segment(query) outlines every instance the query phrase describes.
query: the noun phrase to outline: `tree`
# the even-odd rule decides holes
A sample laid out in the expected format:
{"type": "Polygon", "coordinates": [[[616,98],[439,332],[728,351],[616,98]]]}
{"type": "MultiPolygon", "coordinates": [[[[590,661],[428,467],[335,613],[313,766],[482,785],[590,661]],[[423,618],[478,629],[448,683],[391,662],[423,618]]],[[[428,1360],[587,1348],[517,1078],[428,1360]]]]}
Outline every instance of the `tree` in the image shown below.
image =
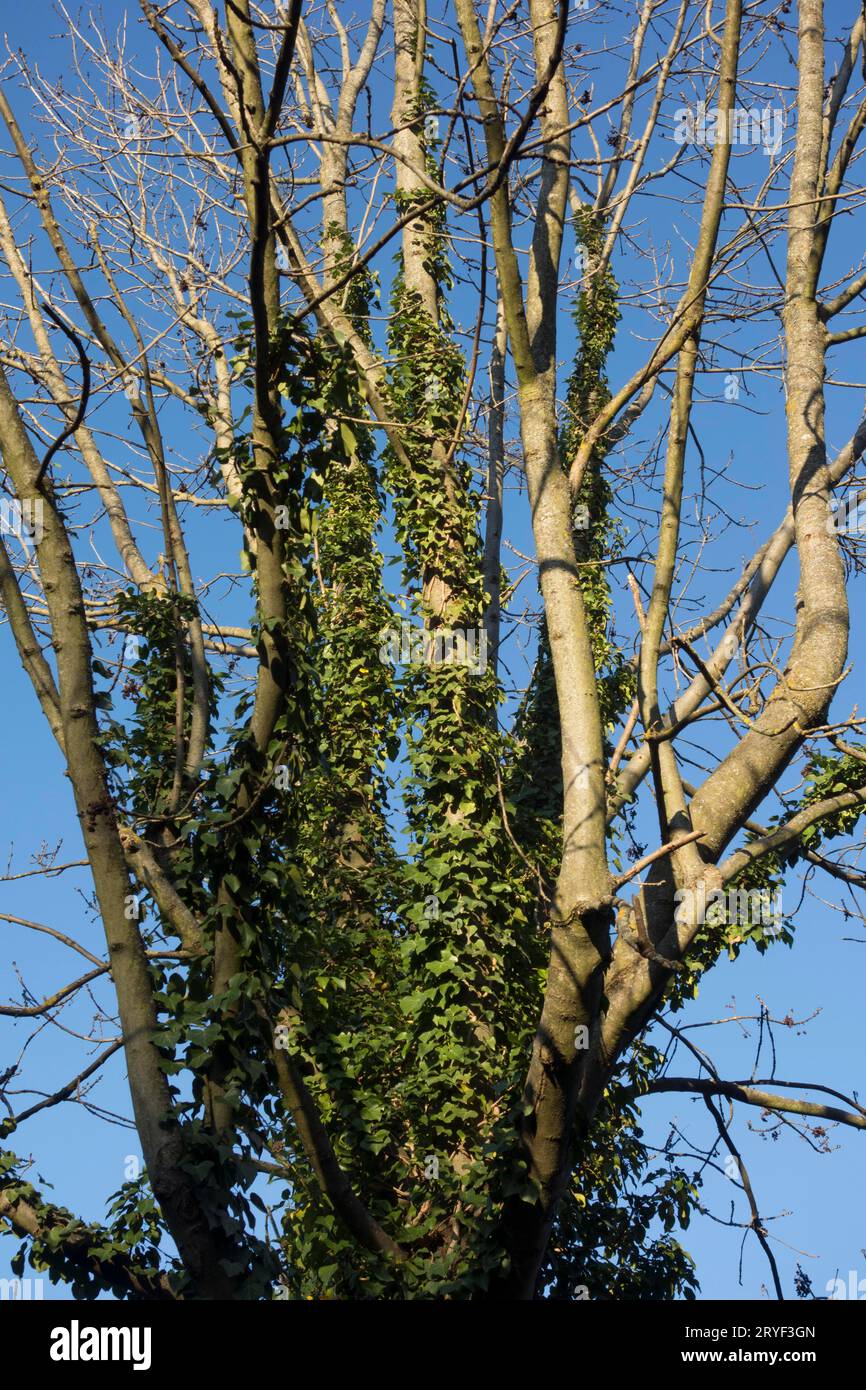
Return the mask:
{"type": "MultiPolygon", "coordinates": [[[[781,1298],[781,1281],[725,1101],[797,1118],[813,1137],[830,1122],[866,1129],[866,1109],[831,1087],[729,1080],[676,1022],[719,957],[794,942],[794,916],[775,907],[781,884],[827,875],[856,913],[858,823],[866,801],[866,757],[847,685],[848,586],[859,574],[856,477],[866,422],[830,451],[824,399],[832,361],[866,326],[841,327],[866,285],[834,228],[863,201],[853,176],[865,114],[866,27],[859,5],[832,46],[821,1],[711,5],[645,0],[634,10],[537,0],[505,7],[376,0],[362,19],[341,7],[140,0],[140,23],[110,37],[102,21],[64,19],[69,71],[53,84],[20,51],[8,57],[0,110],[9,139],[0,212],[8,340],[0,355],[0,428],[6,508],[0,567],[5,626],[65,764],[105,950],[97,954],[52,926],[4,916],[88,957],[88,972],[39,1002],[30,991],[0,1013],[40,1024],[87,1016],[92,985],[119,1035],[71,1080],[22,1112],[9,1102],[25,1055],[3,1076],[7,1142],[34,1112],[87,1096],[121,1049],[146,1170],[123,1185],[101,1225],[48,1202],[12,1149],[1,1156],[0,1219],[25,1256],[85,1297],[183,1298],[660,1298],[694,1294],[695,1271],[673,1232],[701,1204],[693,1172],[654,1157],[637,1123],[646,1096],[677,1090],[703,1097],[714,1126],[705,1161],[728,1155],[781,1298]],[[732,410],[783,391],[789,506],[724,593],[716,580],[729,539],[728,476],[705,456],[697,408],[722,376],[732,410]],[[790,553],[797,595],[775,582],[790,553]],[[516,549],[528,515],[534,554],[516,549]]],[[[27,872],[79,874],[49,851],[27,872]]]]}

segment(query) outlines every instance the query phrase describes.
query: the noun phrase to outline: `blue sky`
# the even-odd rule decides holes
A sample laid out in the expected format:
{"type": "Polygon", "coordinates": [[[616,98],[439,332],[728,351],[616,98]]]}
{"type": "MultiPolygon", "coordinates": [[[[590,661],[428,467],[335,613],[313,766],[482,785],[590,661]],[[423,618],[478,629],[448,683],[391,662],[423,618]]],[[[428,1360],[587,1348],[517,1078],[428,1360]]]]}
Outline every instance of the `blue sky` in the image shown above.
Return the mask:
{"type": "MultiPolygon", "coordinates": [[[[698,1000],[676,1021],[692,1023],[758,1013],[760,999],[777,1018],[811,1019],[800,1026],[774,1028],[778,1078],[827,1083],[851,1094],[862,1084],[862,929],[808,896],[797,910],[795,949],[777,945],[763,956],[747,947],[734,965],[724,960],[705,978],[698,1000]]],[[[762,1211],[768,1218],[783,1282],[791,1297],[794,1266],[801,1262],[819,1294],[837,1273],[866,1276],[866,1225],[858,1200],[866,1137],[850,1130],[830,1130],[831,1153],[819,1155],[790,1131],[762,1140],[759,1110],[739,1108],[732,1129],[743,1152],[762,1211]]],[[[713,506],[724,504],[732,519],[727,529],[714,522],[713,573],[704,580],[709,609],[782,516],[787,500],[783,399],[776,379],[756,379],[736,402],[725,401],[723,374],[702,375],[694,419],[708,470],[719,469],[713,506]]],[[[56,749],[4,628],[0,633],[5,659],[4,707],[17,735],[4,744],[4,797],[0,815],[0,866],[12,854],[10,873],[24,871],[35,848],[61,844],[58,863],[83,857],[72,802],[56,749]]],[[[90,1116],[81,1106],[65,1105],[36,1116],[11,1142],[18,1152],[36,1155],[33,1171],[53,1185],[55,1199],[85,1218],[103,1218],[105,1197],[125,1181],[127,1160],[139,1152],[134,1130],[90,1116]]],[[[742,1233],[700,1216],[681,1239],[697,1261],[703,1298],[756,1298],[770,1281],[766,1261],[753,1237],[744,1242],[741,1287],[737,1277],[742,1233]]],[[[85,869],[75,869],[56,878],[0,883],[0,911],[53,925],[100,954],[103,934],[84,897],[89,886],[85,869]]],[[[0,969],[18,968],[37,997],[73,976],[76,963],[65,947],[0,921],[0,969]]],[[[828,444],[832,453],[847,440],[862,413],[862,352],[857,344],[836,351],[834,378],[859,385],[828,386],[828,444]]],[[[49,38],[63,27],[47,3],[24,9],[5,8],[0,27],[50,74],[64,69],[63,47],[49,38]]],[[[663,1145],[671,1119],[697,1151],[705,1147],[711,1131],[703,1102],[661,1095],[645,1102],[646,1136],[663,1145]]],[[[689,1034],[709,1050],[723,1076],[746,1077],[752,1071],[756,1029],[731,1022],[689,1034]]],[[[28,1057],[43,1064],[52,1089],[87,1063],[81,1044],[48,1027],[30,1045],[28,1057]]],[[[649,233],[659,245],[693,235],[694,217],[677,206],[678,184],[667,184],[668,202],[655,204],[649,233]]],[[[620,383],[644,357],[646,325],[625,311],[610,378],[620,383]]],[[[826,280],[860,264],[862,236],[853,216],[834,230],[826,280]]],[[[840,718],[863,692],[860,660],[866,634],[854,591],[852,606],[851,675],[838,707],[840,718]]],[[[723,1176],[707,1175],[703,1196],[716,1217],[746,1220],[745,1202],[723,1176]]],[[[91,1100],[121,1117],[130,1115],[121,1059],[113,1058],[91,1100]]],[[[665,412],[662,398],[623,450],[623,460],[640,459],[665,412]]],[[[789,616],[796,582],[796,556],[788,557],[769,611],[789,616]]],[[[507,533],[517,549],[529,552],[531,540],[524,501],[516,499],[507,533]]],[[[206,573],[215,547],[212,534],[193,521],[196,573],[206,573]]],[[[10,1065],[29,1029],[5,1021],[0,1071],[10,1065]]],[[[624,629],[633,626],[623,572],[614,570],[615,602],[624,629]]],[[[742,152],[732,168],[737,181],[749,181],[763,152],[742,152]]],[[[735,368],[738,350],[755,340],[744,329],[742,341],[728,341],[717,361],[735,368]]],[[[561,353],[566,362],[575,341],[564,302],[561,353]]],[[[650,499],[637,485],[630,524],[635,530],[650,499]]],[[[643,811],[638,832],[650,849],[658,842],[651,818],[643,811]]],[[[112,20],[138,6],[115,0],[104,9],[112,20]]],[[[0,1241],[0,1275],[5,1273],[15,1242],[0,1241]]],[[[469,321],[474,305],[457,294],[453,309],[469,321]]],[[[791,83],[792,69],[781,66],[767,75],[776,83],[791,83]]],[[[642,266],[624,253],[623,284],[642,266]]],[[[800,893],[795,881],[785,894],[785,908],[793,911],[800,893]]],[[[831,903],[838,896],[833,882],[823,879],[819,889],[831,903]]],[[[519,684],[524,680],[525,661],[513,653],[512,666],[519,684]]],[[[89,1008],[64,1014],[64,1022],[90,1018],[89,1008]]],[[[700,466],[694,447],[688,457],[692,484],[700,466]]],[[[771,1075],[763,1059],[757,1075],[771,1075]]],[[[18,1097],[17,1109],[35,1100],[18,1097]]]]}

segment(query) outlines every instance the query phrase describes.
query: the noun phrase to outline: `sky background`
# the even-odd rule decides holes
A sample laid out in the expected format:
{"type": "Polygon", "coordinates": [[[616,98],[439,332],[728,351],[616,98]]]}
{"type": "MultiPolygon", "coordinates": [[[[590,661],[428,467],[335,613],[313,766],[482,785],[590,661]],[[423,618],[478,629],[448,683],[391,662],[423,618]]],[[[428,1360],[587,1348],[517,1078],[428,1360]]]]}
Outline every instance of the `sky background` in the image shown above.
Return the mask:
{"type": "MultiPolygon", "coordinates": [[[[762,956],[747,946],[733,965],[723,959],[704,980],[696,1003],[675,1021],[693,1024],[758,1013],[762,1000],[774,1016],[810,1022],[774,1029],[776,1077],[829,1084],[851,1094],[863,1085],[863,927],[832,910],[838,886],[826,878],[816,885],[829,905],[807,896],[800,907],[797,880],[785,891],[784,910],[796,913],[796,947],[775,946],[762,956]]],[[[766,1216],[787,1297],[793,1297],[793,1271],[800,1262],[820,1295],[835,1276],[866,1278],[866,1226],[861,1195],[866,1137],[851,1129],[829,1129],[831,1152],[818,1154],[789,1129],[762,1139],[760,1111],[740,1106],[731,1130],[745,1157],[762,1213],[766,1216]]],[[[705,581],[709,609],[782,517],[787,501],[784,410],[779,384],[769,376],[751,383],[738,402],[725,401],[723,373],[703,377],[694,419],[708,468],[720,470],[713,496],[732,517],[712,553],[716,572],[705,581]]],[[[59,757],[27,680],[20,669],[7,628],[1,629],[3,721],[16,733],[3,741],[3,799],[0,808],[0,874],[22,873],[39,846],[61,846],[58,863],[83,857],[72,800],[59,757]]],[[[113,1058],[89,1098],[119,1118],[109,1124],[75,1105],[58,1106],[34,1118],[9,1142],[19,1154],[36,1156],[30,1177],[84,1219],[102,1220],[106,1195],[120,1188],[139,1152],[135,1132],[126,1123],[130,1110],[121,1059],[113,1058]]],[[[766,1260],[753,1236],[742,1245],[743,1232],[720,1223],[746,1219],[745,1199],[723,1175],[706,1173],[702,1199],[719,1220],[698,1216],[681,1240],[697,1262],[702,1298],[761,1298],[770,1281],[766,1260]]],[[[53,925],[101,954],[103,933],[87,902],[87,871],[75,870],[55,878],[0,882],[0,911],[53,925]]],[[[0,971],[18,970],[36,997],[49,992],[76,972],[71,955],[46,938],[0,921],[0,971]]],[[[21,7],[0,2],[0,29],[51,75],[64,71],[64,46],[50,37],[63,27],[45,0],[21,7]]],[[[834,357],[834,379],[850,384],[828,387],[828,445],[832,454],[848,439],[862,412],[865,371],[861,344],[852,344],[834,357]]],[[[677,1152],[705,1149],[710,1131],[704,1102],[661,1095],[645,1102],[645,1136],[662,1145],[673,1121],[682,1135],[677,1152]]],[[[727,1022],[689,1034],[710,1051],[723,1076],[743,1078],[753,1073],[756,1025],[727,1022]]],[[[53,1089],[86,1064],[87,1056],[78,1040],[47,1026],[28,1047],[29,1076],[47,1074],[53,1089]]],[[[840,718],[863,693],[861,659],[866,632],[855,585],[852,601],[851,677],[838,707],[840,718]]],[[[852,217],[833,231],[831,265],[839,275],[860,264],[863,225],[852,217]]],[[[626,311],[619,333],[611,380],[622,382],[646,351],[626,311]]],[[[691,235],[694,218],[678,211],[673,183],[654,234],[659,238],[691,235]]],[[[13,1063],[31,1028],[7,1020],[0,1032],[0,1073],[13,1063]]],[[[528,552],[531,545],[525,502],[516,491],[507,533],[517,549],[528,552]]],[[[796,586],[796,556],[790,555],[769,609],[785,614],[796,586]]],[[[199,530],[196,573],[206,573],[215,535],[199,530]]],[[[831,29],[853,19],[856,7],[834,0],[828,11],[831,29]]],[[[525,683],[526,659],[512,646],[508,659],[516,685],[525,683]]],[[[0,1240],[0,1277],[6,1274],[16,1241],[0,1240]]],[[[112,21],[138,6],[114,0],[103,11],[112,21]]],[[[562,354],[566,362],[574,341],[564,304],[562,354]]],[[[718,364],[736,365],[736,342],[720,349],[718,364]]],[[[615,591],[617,610],[630,623],[624,584],[615,591]]],[[[648,817],[638,824],[650,849],[658,842],[648,817]]],[[[771,74],[779,85],[795,80],[790,65],[771,74]]],[[[755,1074],[767,1078],[772,1067],[766,1048],[755,1074]]],[[[636,492],[633,500],[635,528],[647,499],[636,492]]],[[[66,1291],[46,1285],[44,1297],[64,1297],[66,1291]]],[[[472,312],[456,295],[455,317],[472,312]]],[[[651,438],[654,418],[649,417],[640,437],[651,438]]],[[[16,1110],[38,1098],[17,1096],[16,1110]]],[[[673,1071],[692,1071],[679,1056],[673,1071]]],[[[15,996],[14,984],[4,987],[4,999],[15,996]]],[[[740,157],[766,161],[761,151],[740,157]]],[[[195,452],[191,437],[181,447],[195,452]]]]}

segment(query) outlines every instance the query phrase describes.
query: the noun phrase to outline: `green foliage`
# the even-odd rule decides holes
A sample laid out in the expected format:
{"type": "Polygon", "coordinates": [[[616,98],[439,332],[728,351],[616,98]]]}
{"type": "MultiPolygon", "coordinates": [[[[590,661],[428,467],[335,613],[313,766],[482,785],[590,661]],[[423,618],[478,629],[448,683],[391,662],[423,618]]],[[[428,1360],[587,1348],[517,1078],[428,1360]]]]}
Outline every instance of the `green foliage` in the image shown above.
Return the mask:
{"type": "MultiPolygon", "coordinates": [[[[24,1237],[11,1261],[12,1274],[22,1278],[26,1260],[35,1271],[46,1274],[52,1283],[65,1283],[72,1298],[90,1301],[105,1291],[122,1299],[135,1297],[134,1280],[145,1286],[164,1272],[159,1248],[163,1233],[162,1219],[143,1175],[139,1182],[126,1184],[114,1197],[109,1213],[111,1220],[105,1226],[86,1225],[69,1212],[46,1201],[32,1183],[19,1176],[22,1160],[9,1150],[0,1150],[0,1194],[11,1207],[18,1201],[26,1202],[37,1221],[39,1233],[24,1237]],[[70,1259],[70,1247],[76,1252],[70,1259]]],[[[0,1216],[0,1232],[9,1222],[0,1216]]]]}
{"type": "MultiPolygon", "coordinates": [[[[179,703],[185,730],[192,719],[193,677],[189,630],[196,608],[171,593],[117,596],[126,630],[143,640],[126,667],[123,708],[105,690],[103,732],[118,813],[169,859],[176,890],[203,925],[206,950],[196,960],[151,962],[159,1016],[157,1044],[170,1084],[186,1169],[215,1228],[243,1243],[242,1296],[297,1298],[471,1297],[504,1267],[500,1209],[506,1197],[535,1198],[515,1147],[525,1069],[544,989],[546,897],[559,853],[561,796],[556,698],[546,634],[540,631],[537,670],[512,737],[497,727],[502,692],[494,673],[443,659],[395,671],[379,654],[385,635],[407,617],[425,629],[480,629],[484,611],[479,499],[462,443],[466,372],[448,317],[448,235],[443,210],[425,221],[426,268],[435,282],[435,314],[397,271],[389,330],[388,410],[401,424],[401,448],[378,453],[365,419],[363,389],[345,349],[284,321],[269,346],[270,389],[279,403],[279,454],[264,467],[244,424],[251,419],[256,360],[249,320],[238,319],[233,371],[250,403],[230,448],[243,485],[239,504],[257,644],[284,677],[284,699],[267,749],[250,737],[248,694],[230,712],[223,679],[212,677],[206,762],[177,803],[170,795],[179,703]],[[407,1252],[399,1264],[359,1247],[327,1200],[276,1082],[274,1048],[283,1053],[315,1103],[334,1153],[368,1211],[407,1252]],[[265,540],[281,557],[286,619],[268,620],[259,604],[259,545],[265,540]],[[404,594],[389,597],[379,540],[386,518],[400,543],[404,594]],[[210,1090],[216,1069],[240,1139],[230,1148],[210,1123],[210,1090]],[[237,967],[220,993],[213,994],[214,941],[227,928],[237,940],[237,967]]],[[[637,1046],[597,1115],[558,1220],[544,1279],[550,1297],[573,1297],[575,1276],[592,1297],[666,1298],[693,1291],[692,1265],[671,1232],[687,1222],[696,1196],[683,1171],[648,1154],[625,1085],[640,1094],[659,1059],[637,1046]]],[[[610,732],[633,696],[633,679],[613,626],[605,560],[623,544],[599,452],[583,489],[590,523],[575,534],[606,726],[610,732]]],[[[577,301],[580,344],[568,391],[563,458],[607,388],[603,370],[616,325],[616,286],[607,271],[577,301]]],[[[117,1192],[98,1242],[151,1272],[164,1267],[183,1291],[183,1275],[164,1254],[162,1221],[145,1178],[117,1192]]],[[[373,279],[359,274],[344,299],[345,310],[367,340],[373,279]]],[[[78,1287],[79,1270],[34,1242],[29,1254],[78,1287]]],[[[325,234],[339,274],[354,254],[338,227],[325,234]]],[[[173,929],[150,901],[147,942],[173,941],[173,929]]],[[[604,229],[581,221],[580,237],[595,255],[604,229]]]]}
{"type": "MultiPolygon", "coordinates": [[[[714,964],[723,949],[733,961],[748,942],[763,955],[775,942],[793,946],[794,928],[792,914],[783,910],[784,889],[793,868],[806,861],[807,853],[821,850],[826,841],[851,833],[864,813],[863,805],[854,805],[818,818],[782,848],[762,853],[759,858],[749,861],[726,885],[726,902],[709,905],[707,919],[696,935],[684,962],[687,969],[671,984],[670,1001],[677,1008],[696,994],[700,975],[714,964]]],[[[816,803],[866,786],[866,760],[851,754],[833,755],[812,753],[806,772],[804,793],[796,804],[786,806],[765,828],[770,832],[816,803]]],[[[745,831],[745,846],[760,838],[758,831],[745,831]]]]}

